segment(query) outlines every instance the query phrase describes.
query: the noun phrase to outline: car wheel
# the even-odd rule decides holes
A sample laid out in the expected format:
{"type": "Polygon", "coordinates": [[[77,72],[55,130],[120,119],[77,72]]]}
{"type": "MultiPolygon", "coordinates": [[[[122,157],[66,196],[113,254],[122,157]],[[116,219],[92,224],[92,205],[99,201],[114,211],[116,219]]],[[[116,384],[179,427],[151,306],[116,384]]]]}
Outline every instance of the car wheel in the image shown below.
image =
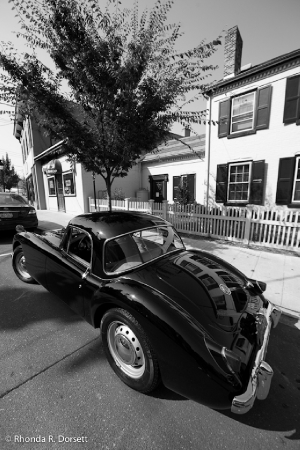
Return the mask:
{"type": "Polygon", "coordinates": [[[149,340],[143,329],[139,323],[128,311],[118,308],[114,308],[105,313],[102,319],[101,326],[101,336],[105,354],[111,367],[122,381],[133,389],[144,393],[148,393],[155,389],[160,382],[160,378],[158,362],[149,340]]]}
{"type": "Polygon", "coordinates": [[[13,268],[18,278],[22,281],[26,283],[32,284],[36,284],[37,282],[31,277],[26,268],[26,263],[25,258],[22,247],[18,246],[14,249],[12,261],[13,268]]]}

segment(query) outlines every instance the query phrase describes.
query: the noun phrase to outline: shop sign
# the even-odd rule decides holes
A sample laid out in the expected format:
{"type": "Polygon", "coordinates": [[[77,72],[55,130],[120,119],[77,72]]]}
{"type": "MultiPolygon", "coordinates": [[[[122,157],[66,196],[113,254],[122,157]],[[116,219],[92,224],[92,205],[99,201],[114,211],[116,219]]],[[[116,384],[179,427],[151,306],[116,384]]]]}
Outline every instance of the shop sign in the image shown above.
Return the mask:
{"type": "Polygon", "coordinates": [[[52,175],[61,174],[62,172],[62,168],[61,163],[59,160],[55,159],[55,160],[50,161],[44,169],[44,171],[46,174],[47,175],[52,175]]]}

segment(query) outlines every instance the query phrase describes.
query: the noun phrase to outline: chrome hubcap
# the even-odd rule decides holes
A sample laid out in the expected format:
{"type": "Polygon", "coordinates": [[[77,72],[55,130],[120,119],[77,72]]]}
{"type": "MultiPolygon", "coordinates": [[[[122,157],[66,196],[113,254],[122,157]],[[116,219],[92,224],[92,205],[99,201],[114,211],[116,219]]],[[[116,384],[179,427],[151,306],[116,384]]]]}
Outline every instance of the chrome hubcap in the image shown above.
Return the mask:
{"type": "Polygon", "coordinates": [[[24,255],[21,253],[17,255],[16,261],[16,265],[17,269],[21,276],[22,276],[25,278],[30,278],[30,276],[26,268],[26,263],[24,255]]]}
{"type": "Polygon", "coordinates": [[[132,378],[140,378],[143,374],[145,370],[145,360],[143,350],[137,337],[129,327],[123,323],[119,322],[112,322],[108,328],[107,334],[109,350],[117,365],[124,373],[132,378]]]}

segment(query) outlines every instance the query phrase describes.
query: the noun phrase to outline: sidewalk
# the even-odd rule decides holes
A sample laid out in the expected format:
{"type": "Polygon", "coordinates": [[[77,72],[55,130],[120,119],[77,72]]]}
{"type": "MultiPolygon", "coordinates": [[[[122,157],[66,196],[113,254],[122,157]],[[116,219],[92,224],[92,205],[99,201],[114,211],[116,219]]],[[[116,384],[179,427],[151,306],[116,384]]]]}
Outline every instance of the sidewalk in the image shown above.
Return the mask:
{"type": "MultiPolygon", "coordinates": [[[[281,307],[284,313],[289,316],[294,317],[300,326],[300,257],[285,253],[284,254],[258,249],[254,249],[245,247],[219,240],[207,239],[199,236],[182,235],[183,240],[187,248],[195,248],[203,250],[222,258],[228,262],[235,266],[249,277],[263,281],[267,283],[266,298],[275,304],[281,307]]],[[[40,230],[49,230],[62,227],[67,225],[69,221],[74,215],[61,212],[54,212],[46,210],[37,210],[40,230]]]]}

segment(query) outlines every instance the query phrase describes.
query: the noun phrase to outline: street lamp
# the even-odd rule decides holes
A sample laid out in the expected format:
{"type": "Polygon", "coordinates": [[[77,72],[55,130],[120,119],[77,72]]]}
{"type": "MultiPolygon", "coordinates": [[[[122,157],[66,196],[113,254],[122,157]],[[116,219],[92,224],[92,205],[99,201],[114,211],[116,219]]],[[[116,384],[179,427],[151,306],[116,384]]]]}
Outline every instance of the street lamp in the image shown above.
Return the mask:
{"type": "Polygon", "coordinates": [[[4,167],[3,161],[0,159],[0,171],[3,171],[4,167]]]}

